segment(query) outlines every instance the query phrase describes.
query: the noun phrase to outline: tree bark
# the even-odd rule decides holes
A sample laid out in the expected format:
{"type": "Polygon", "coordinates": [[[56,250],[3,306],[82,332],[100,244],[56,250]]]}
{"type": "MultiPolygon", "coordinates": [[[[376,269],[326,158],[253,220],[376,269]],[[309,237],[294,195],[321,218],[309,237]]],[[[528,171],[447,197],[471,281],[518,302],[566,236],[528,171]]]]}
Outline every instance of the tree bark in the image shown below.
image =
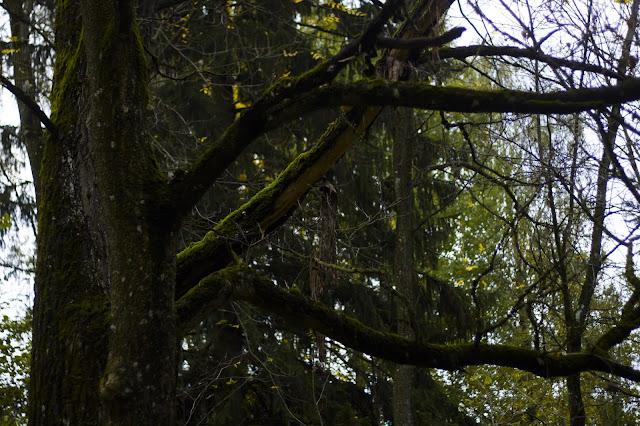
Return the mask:
{"type": "Polygon", "coordinates": [[[60,140],[47,140],[41,170],[41,202],[39,210],[38,259],[36,269],[32,373],[29,412],[31,424],[171,424],[175,409],[174,397],[177,373],[177,342],[173,307],[175,275],[174,215],[166,198],[167,184],[154,159],[143,125],[146,106],[146,66],[133,12],[134,2],[71,2],[59,3],[56,21],[56,40],[57,54],[52,102],[52,120],[60,132],[60,140]]]}

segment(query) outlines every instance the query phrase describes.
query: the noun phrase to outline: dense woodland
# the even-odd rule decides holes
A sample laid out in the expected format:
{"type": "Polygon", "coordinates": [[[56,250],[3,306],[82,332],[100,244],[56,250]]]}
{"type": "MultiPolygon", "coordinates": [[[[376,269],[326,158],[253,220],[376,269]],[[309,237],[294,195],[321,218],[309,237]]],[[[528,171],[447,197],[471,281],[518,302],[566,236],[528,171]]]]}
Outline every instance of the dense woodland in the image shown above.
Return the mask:
{"type": "Polygon", "coordinates": [[[88,0],[0,1],[1,47],[0,82],[18,101],[21,126],[0,128],[0,268],[3,288],[24,278],[35,283],[35,302],[23,318],[2,318],[0,337],[0,424],[363,425],[500,424],[640,424],[640,344],[636,330],[640,325],[639,229],[640,225],[640,82],[638,66],[640,0],[489,0],[396,0],[355,2],[322,0],[88,0]],[[27,233],[35,235],[35,251],[22,245],[27,233]]]}

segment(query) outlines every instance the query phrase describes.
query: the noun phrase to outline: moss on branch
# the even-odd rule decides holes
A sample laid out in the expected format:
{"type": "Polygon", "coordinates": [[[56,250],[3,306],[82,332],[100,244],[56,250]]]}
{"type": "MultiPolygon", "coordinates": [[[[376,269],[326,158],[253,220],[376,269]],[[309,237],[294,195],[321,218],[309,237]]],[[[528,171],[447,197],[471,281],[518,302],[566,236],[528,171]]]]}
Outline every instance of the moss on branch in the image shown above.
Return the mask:
{"type": "Polygon", "coordinates": [[[603,108],[607,106],[634,101],[640,99],[640,79],[628,79],[615,86],[572,90],[541,94],[515,90],[507,90],[491,91],[449,87],[437,87],[425,82],[388,81],[384,79],[367,79],[352,83],[327,85],[313,90],[303,96],[293,98],[270,110],[271,119],[266,128],[274,128],[300,115],[317,109],[334,106],[383,105],[405,106],[430,110],[440,110],[458,112],[502,112],[507,113],[566,114],[603,108]]]}
{"type": "MultiPolygon", "coordinates": [[[[286,289],[273,284],[269,279],[253,271],[247,265],[237,264],[209,276],[178,302],[179,316],[183,325],[194,324],[193,318],[201,318],[217,307],[221,294],[227,300],[242,300],[301,325],[318,331],[356,350],[397,363],[449,370],[456,370],[472,365],[494,365],[514,368],[530,372],[544,378],[566,376],[586,371],[597,371],[609,373],[640,383],[640,371],[600,356],[589,353],[548,353],[513,345],[498,345],[465,343],[445,345],[419,342],[391,333],[384,333],[367,326],[357,320],[305,296],[295,289],[286,289]]],[[[188,331],[188,327],[182,327],[183,334],[188,331]]]]}
{"type": "Polygon", "coordinates": [[[313,149],[300,155],[268,186],[262,190],[237,210],[230,214],[201,240],[194,243],[178,254],[176,296],[180,297],[207,275],[228,265],[233,259],[232,253],[240,250],[263,239],[287,219],[302,197],[306,195],[316,181],[322,177],[344,153],[349,146],[357,139],[357,134],[364,131],[364,127],[380,109],[364,112],[358,109],[350,112],[347,119],[334,122],[313,149]],[[369,115],[368,120],[362,120],[356,129],[349,122],[349,117],[361,117],[369,115]]]}

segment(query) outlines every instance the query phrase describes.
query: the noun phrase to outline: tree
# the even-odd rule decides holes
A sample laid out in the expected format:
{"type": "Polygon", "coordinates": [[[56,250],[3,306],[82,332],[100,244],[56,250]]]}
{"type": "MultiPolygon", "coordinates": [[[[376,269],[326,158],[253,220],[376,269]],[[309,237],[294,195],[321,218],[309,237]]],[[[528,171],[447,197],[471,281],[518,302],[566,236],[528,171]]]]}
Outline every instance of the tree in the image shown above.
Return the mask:
{"type": "Polygon", "coordinates": [[[2,332],[0,339],[0,357],[2,361],[2,368],[0,372],[0,384],[2,388],[1,407],[0,413],[3,423],[10,425],[24,424],[27,399],[26,386],[28,382],[29,352],[28,334],[30,329],[30,319],[28,314],[24,319],[16,320],[11,320],[8,316],[4,315],[1,320],[0,325],[2,332]]]}
{"type": "MultiPolygon", "coordinates": [[[[148,131],[154,106],[149,101],[149,66],[165,57],[145,50],[163,11],[172,11],[187,20],[220,14],[228,19],[227,31],[243,13],[257,13],[259,3],[247,2],[237,6],[213,3],[186,9],[179,1],[105,2],[57,1],[54,27],[56,56],[48,117],[24,88],[3,78],[3,83],[44,126],[45,142],[28,146],[38,202],[38,222],[32,364],[29,395],[29,420],[34,424],[64,421],[73,424],[167,423],[175,419],[175,396],[182,338],[211,315],[234,301],[244,301],[293,323],[311,328],[351,349],[393,362],[455,371],[471,365],[495,365],[515,368],[547,378],[592,371],[639,382],[640,373],[610,354],[640,324],[632,261],[626,276],[633,289],[622,314],[604,328],[591,346],[567,345],[571,352],[548,352],[536,345],[520,342],[492,344],[482,341],[522,310],[529,292],[514,304],[513,313],[482,318],[487,308],[476,302],[477,326],[473,343],[434,342],[368,327],[352,316],[287,287],[275,277],[264,275],[250,248],[265,243],[295,211],[316,182],[325,175],[353,144],[362,140],[385,104],[464,113],[572,114],[590,110],[619,116],[617,106],[640,99],[640,79],[621,77],[621,72],[583,62],[550,58],[537,50],[497,48],[488,54],[501,57],[526,57],[540,63],[619,78],[617,85],[567,87],[564,91],[479,90],[436,86],[425,80],[408,81],[413,67],[425,62],[437,68],[445,57],[465,58],[482,52],[482,48],[443,50],[427,58],[420,53],[453,40],[462,32],[457,28],[437,37],[437,24],[451,3],[422,1],[405,8],[400,0],[366,6],[379,9],[362,31],[326,60],[298,76],[284,76],[254,98],[247,100],[226,73],[213,77],[207,92],[222,84],[235,109],[215,112],[231,122],[224,130],[197,137],[204,145],[197,159],[167,173],[160,166],[148,131]],[[240,157],[253,140],[317,109],[341,107],[338,117],[309,149],[295,158],[271,183],[212,227],[202,239],[179,251],[179,235],[192,209],[240,157]],[[376,77],[353,81],[343,74],[347,65],[376,77]],[[402,21],[393,38],[382,36],[392,19],[402,21]],[[374,58],[383,48],[388,48],[373,65],[374,58]]],[[[478,163],[466,124],[442,122],[462,133],[470,148],[441,169],[452,166],[470,170],[501,184],[517,206],[520,194],[509,189],[514,182],[478,163]]],[[[604,150],[632,195],[635,190],[618,159],[620,149],[604,142],[604,150]]],[[[182,56],[198,73],[205,66],[188,52],[182,56]]],[[[286,24],[310,26],[291,13],[286,24]]],[[[252,75],[248,65],[238,65],[238,75],[252,75]]],[[[153,91],[153,95],[171,94],[170,86],[153,91]]],[[[592,294],[584,297],[584,307],[593,305],[592,294]]],[[[297,10],[302,14],[309,5],[302,1],[297,10]]],[[[631,246],[631,234],[618,243],[631,246]]],[[[584,329],[584,317],[571,313],[584,329]]],[[[544,291],[532,303],[543,303],[544,291]]],[[[478,294],[477,279],[471,295],[478,294]]],[[[546,270],[531,268],[544,276],[546,270]]]]}

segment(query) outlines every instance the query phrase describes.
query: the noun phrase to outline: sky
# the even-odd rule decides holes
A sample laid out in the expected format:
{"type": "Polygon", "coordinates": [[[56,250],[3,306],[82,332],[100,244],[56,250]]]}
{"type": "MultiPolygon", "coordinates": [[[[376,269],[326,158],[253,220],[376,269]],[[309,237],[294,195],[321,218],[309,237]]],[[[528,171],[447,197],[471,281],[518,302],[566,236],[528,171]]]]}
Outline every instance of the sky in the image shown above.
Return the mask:
{"type": "Polygon", "coordinates": [[[18,114],[17,105],[13,96],[10,92],[3,87],[0,90],[0,125],[19,125],[19,118],[18,114]]]}
{"type": "MultiPolygon", "coordinates": [[[[9,277],[5,278],[0,271],[0,315],[7,315],[14,318],[24,312],[26,306],[30,304],[32,300],[32,280],[9,277]]],[[[12,94],[7,90],[0,86],[0,126],[9,125],[19,125],[19,118],[17,104],[12,94]]],[[[25,235],[22,239],[27,241],[31,239],[29,235],[25,235]]],[[[0,259],[4,256],[0,252],[0,259]]],[[[24,173],[29,173],[27,169],[24,173]]]]}

